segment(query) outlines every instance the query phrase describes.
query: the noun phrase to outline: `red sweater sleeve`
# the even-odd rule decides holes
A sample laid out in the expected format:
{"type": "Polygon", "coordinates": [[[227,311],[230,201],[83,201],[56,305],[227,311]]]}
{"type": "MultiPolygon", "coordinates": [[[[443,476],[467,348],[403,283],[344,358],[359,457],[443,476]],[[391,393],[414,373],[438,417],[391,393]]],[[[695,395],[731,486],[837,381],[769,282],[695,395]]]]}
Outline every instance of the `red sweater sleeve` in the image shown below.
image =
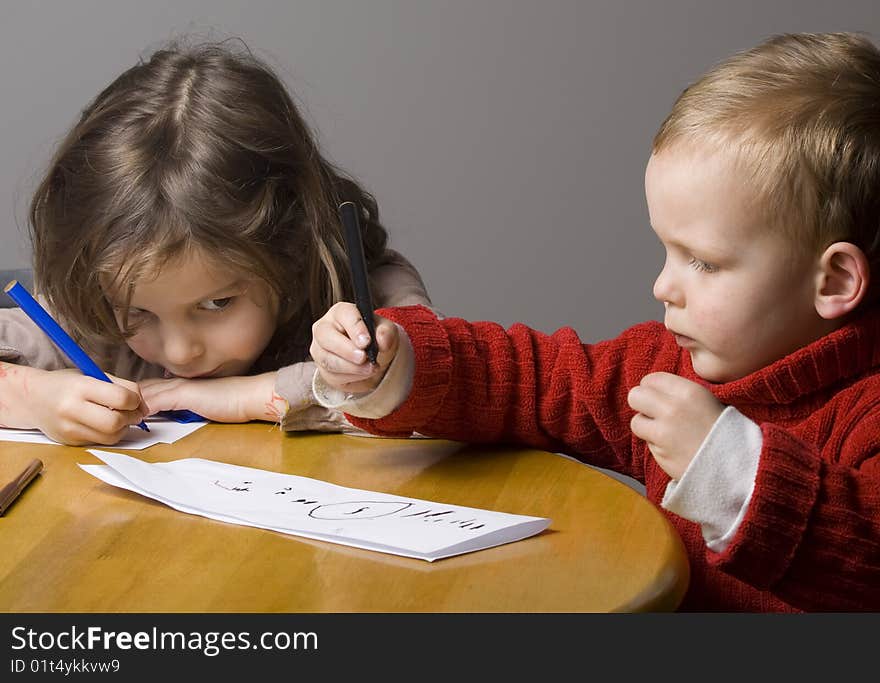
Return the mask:
{"type": "Polygon", "coordinates": [[[455,318],[439,320],[423,306],[381,310],[377,313],[402,325],[412,341],[415,354],[414,385],[407,400],[393,413],[378,421],[348,416],[353,423],[369,431],[388,436],[405,436],[414,431],[431,436],[469,442],[509,442],[582,456],[591,463],[616,470],[643,481],[645,462],[633,460],[633,438],[629,425],[633,413],[626,401],[628,390],[666,359],[668,371],[676,371],[668,362],[678,357],[678,352],[669,353],[660,323],[648,323],[632,328],[616,339],[585,346],[571,328],[562,328],[550,336],[517,324],[506,330],[493,322],[471,323],[455,318]]]}
{"type": "Polygon", "coordinates": [[[880,457],[876,446],[880,417],[875,408],[873,418],[865,414],[864,407],[839,419],[851,423],[828,440],[829,453],[823,454],[819,447],[799,438],[777,424],[761,424],[764,441],[755,489],[746,515],[732,544],[721,554],[708,553],[709,564],[760,589],[771,591],[789,604],[811,611],[880,610],[880,457]]]}

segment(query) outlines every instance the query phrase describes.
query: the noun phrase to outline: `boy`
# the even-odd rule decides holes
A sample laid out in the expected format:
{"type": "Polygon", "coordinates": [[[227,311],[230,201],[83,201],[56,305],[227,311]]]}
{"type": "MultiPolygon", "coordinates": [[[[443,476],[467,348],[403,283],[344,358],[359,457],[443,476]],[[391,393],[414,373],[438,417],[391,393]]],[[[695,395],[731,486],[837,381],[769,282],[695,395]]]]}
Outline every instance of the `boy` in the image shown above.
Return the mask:
{"type": "Polygon", "coordinates": [[[666,262],[654,285],[654,296],[665,305],[665,321],[637,325],[613,340],[583,345],[569,328],[547,336],[517,324],[506,331],[496,324],[437,319],[422,307],[382,310],[377,333],[381,353],[378,368],[364,362],[365,327],[352,304],[339,303],[313,326],[312,355],[318,366],[313,389],[323,404],[343,408],[359,426],[384,435],[422,434],[473,442],[506,441],[571,454],[593,464],[623,472],[645,483],[647,496],[663,508],[687,545],[691,566],[691,584],[681,610],[771,611],[880,609],[880,308],[870,275],[880,273],[880,51],[866,39],[853,34],[781,35],[721,63],[681,95],[655,138],[644,181],[652,227],[666,249],[666,262]]]}

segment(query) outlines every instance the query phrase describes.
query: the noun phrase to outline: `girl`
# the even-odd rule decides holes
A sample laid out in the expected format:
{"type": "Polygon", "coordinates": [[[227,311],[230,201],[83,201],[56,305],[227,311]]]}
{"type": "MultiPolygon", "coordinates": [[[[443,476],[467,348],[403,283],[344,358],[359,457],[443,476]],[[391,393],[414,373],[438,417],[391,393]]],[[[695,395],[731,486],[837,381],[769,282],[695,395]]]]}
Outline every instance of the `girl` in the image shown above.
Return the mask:
{"type": "Polygon", "coordinates": [[[284,429],[344,430],[350,427],[340,412],[324,409],[313,401],[309,385],[315,366],[307,360],[312,324],[334,302],[353,297],[336,207],[345,200],[360,206],[364,245],[376,305],[430,304],[419,274],[402,256],[388,249],[374,199],[322,157],[312,134],[277,75],[245,49],[237,52],[224,43],[188,48],[171,45],[123,73],[92,101],[60,146],[33,199],[29,213],[36,287],[48,309],[116,380],[112,385],[81,375],[18,308],[0,312],[0,425],[38,429],[63,444],[113,444],[146,415],[169,409],[190,409],[214,421],[278,420],[284,429]]]}

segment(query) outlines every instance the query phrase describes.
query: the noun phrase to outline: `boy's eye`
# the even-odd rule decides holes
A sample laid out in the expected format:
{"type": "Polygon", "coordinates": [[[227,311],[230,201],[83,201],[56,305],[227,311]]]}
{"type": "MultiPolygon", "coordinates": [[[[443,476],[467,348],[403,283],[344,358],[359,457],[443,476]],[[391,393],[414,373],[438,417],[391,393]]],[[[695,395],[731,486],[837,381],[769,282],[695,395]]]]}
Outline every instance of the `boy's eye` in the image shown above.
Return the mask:
{"type": "Polygon", "coordinates": [[[225,309],[232,301],[234,297],[225,297],[223,298],[211,299],[203,301],[198,305],[203,309],[211,311],[219,311],[225,309]]]}
{"type": "Polygon", "coordinates": [[[688,264],[697,270],[703,272],[715,272],[718,267],[701,260],[692,256],[688,264]]]}

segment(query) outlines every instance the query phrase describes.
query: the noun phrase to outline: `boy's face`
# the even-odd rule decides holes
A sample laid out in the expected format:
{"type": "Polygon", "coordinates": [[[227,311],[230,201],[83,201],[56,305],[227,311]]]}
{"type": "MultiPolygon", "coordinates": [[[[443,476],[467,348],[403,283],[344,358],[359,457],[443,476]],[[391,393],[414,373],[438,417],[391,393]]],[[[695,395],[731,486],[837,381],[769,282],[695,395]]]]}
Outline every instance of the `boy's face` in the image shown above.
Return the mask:
{"type": "MultiPolygon", "coordinates": [[[[271,340],[277,325],[277,303],[269,288],[262,280],[243,278],[240,273],[224,270],[197,254],[179,258],[166,264],[155,279],[140,281],[135,287],[128,316],[129,326],[136,330],[127,341],[133,351],[147,361],[164,367],[167,374],[184,378],[237,376],[246,374],[271,340]]],[[[122,327],[121,313],[117,311],[117,320],[122,327]]]]}
{"type": "Polygon", "coordinates": [[[818,272],[818,258],[800,254],[782,233],[766,225],[755,205],[756,198],[742,181],[742,171],[737,169],[728,153],[709,152],[695,147],[675,146],[650,157],[645,178],[647,203],[652,227],[666,249],[666,262],[654,285],[654,296],[665,305],[665,324],[681,346],[689,351],[696,374],[710,382],[727,382],[752,373],[829,332],[833,326],[817,314],[814,304],[818,272]]]}

